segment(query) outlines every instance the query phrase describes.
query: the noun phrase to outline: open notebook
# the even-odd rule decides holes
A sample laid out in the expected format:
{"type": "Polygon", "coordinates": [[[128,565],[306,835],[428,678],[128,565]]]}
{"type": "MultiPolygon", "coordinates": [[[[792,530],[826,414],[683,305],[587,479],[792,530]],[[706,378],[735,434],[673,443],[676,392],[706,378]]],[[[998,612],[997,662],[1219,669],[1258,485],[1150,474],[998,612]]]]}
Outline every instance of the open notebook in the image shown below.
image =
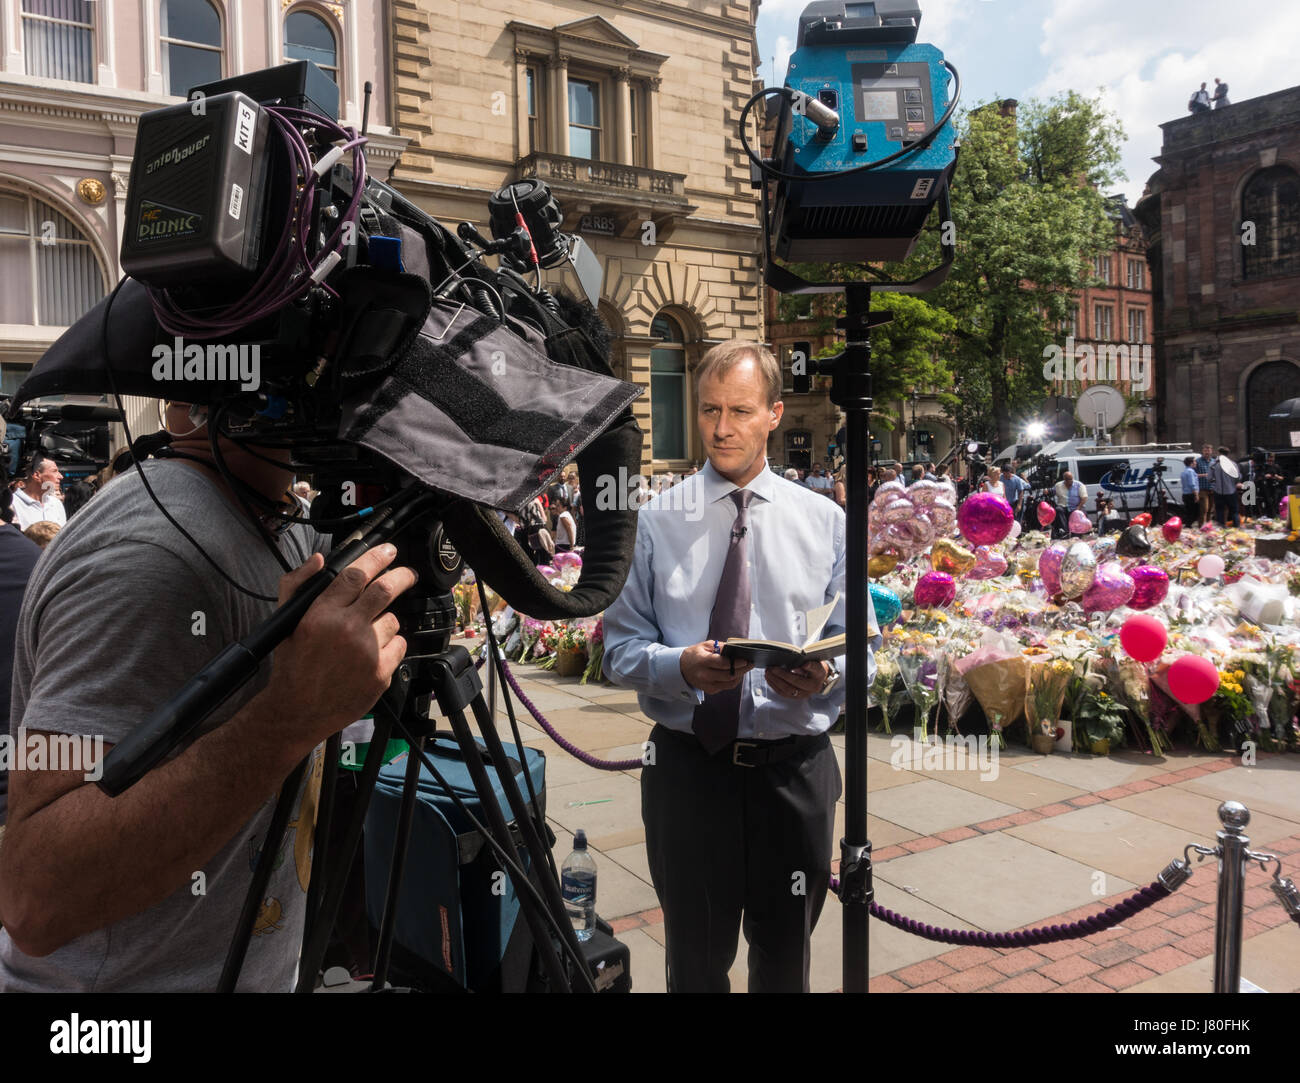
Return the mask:
{"type": "Polygon", "coordinates": [[[807,643],[802,647],[779,641],[730,638],[723,644],[721,652],[724,657],[752,662],[757,668],[776,667],[794,668],[806,662],[832,658],[844,653],[846,638],[844,632],[822,640],[818,638],[840,599],[838,591],[834,598],[827,604],[804,614],[805,626],[808,630],[807,643]]]}

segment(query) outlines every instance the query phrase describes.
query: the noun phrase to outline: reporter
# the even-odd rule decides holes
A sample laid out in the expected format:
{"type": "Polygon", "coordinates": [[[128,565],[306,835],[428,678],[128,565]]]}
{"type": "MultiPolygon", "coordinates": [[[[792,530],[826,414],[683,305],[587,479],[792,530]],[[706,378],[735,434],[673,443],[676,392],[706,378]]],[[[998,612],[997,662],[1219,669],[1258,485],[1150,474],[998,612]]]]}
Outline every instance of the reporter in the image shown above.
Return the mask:
{"type": "MultiPolygon", "coordinates": [[[[211,716],[197,739],[113,800],[77,770],[15,771],[11,774],[8,825],[0,863],[0,990],[205,991],[215,987],[280,785],[298,762],[312,757],[297,797],[281,860],[268,887],[238,988],[287,991],[294,985],[311,861],[311,835],[323,762],[321,742],[368,711],[407,650],[387,606],[415,581],[411,569],[390,567],[395,551],[386,545],[363,555],[334,580],[254,679],[211,716]]],[[[44,742],[57,734],[102,735],[108,749],[229,643],[261,623],[277,605],[239,592],[168,524],[145,491],[138,472],[143,469],[159,499],[233,581],[283,602],[322,565],[327,540],[303,525],[275,531],[273,514],[247,515],[212,465],[205,427],[178,436],[171,447],[186,458],[147,462],[115,480],[68,525],[30,580],[18,626],[11,733],[20,725],[44,742]],[[295,570],[285,576],[270,546],[295,570]]],[[[224,448],[230,470],[271,502],[286,493],[293,471],[229,444],[224,448]]],[[[185,404],[173,404],[168,416],[172,430],[186,424],[185,404]]]]}

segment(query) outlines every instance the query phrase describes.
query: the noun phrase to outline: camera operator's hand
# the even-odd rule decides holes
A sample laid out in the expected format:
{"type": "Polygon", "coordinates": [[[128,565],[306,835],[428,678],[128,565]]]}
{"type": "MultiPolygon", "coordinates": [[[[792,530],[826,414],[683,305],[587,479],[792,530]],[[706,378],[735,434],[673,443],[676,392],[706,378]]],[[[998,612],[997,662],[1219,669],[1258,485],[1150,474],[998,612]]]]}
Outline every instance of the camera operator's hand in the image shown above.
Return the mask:
{"type": "MultiPolygon", "coordinates": [[[[295,630],[274,652],[271,685],[261,694],[272,698],[276,718],[282,719],[287,736],[301,755],[368,712],[383,693],[407,649],[406,640],[398,634],[398,617],[384,610],[416,581],[416,573],[408,567],[387,568],[397,553],[392,545],[383,545],[370,550],[344,569],[313,603],[295,630]]],[[[284,604],[305,581],[324,567],[324,558],[318,553],[280,580],[279,603],[284,604]]]]}
{"type": "Polygon", "coordinates": [[[714,641],[708,640],[685,648],[680,657],[680,670],[687,683],[708,695],[714,694],[734,688],[740,684],[744,676],[754,666],[750,662],[738,659],[734,661],[735,671],[732,675],[732,660],[714,652],[714,641]]]}

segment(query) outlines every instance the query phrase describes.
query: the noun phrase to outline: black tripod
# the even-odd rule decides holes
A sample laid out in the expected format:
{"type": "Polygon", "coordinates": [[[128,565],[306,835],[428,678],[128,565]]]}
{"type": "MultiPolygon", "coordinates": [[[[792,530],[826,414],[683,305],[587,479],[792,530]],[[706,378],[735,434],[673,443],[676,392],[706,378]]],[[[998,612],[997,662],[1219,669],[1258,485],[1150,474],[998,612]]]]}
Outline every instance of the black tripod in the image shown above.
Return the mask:
{"type": "Polygon", "coordinates": [[[1146,481],[1143,500],[1143,511],[1151,514],[1153,524],[1162,524],[1174,513],[1171,509],[1176,506],[1172,492],[1164,477],[1164,468],[1153,468],[1146,481]]]}
{"type": "MultiPolygon", "coordinates": [[[[388,506],[364,535],[354,537],[331,554],[325,568],[251,634],[226,649],[106,757],[100,787],[114,797],[141,777],[184,740],[225,699],[250,679],[275,646],[289,636],[309,607],[335,576],[368,549],[389,540],[398,546],[398,562],[416,568],[421,581],[394,604],[409,651],[375,708],[375,730],[361,775],[360,796],[340,850],[340,871],[322,867],[333,814],[334,779],[340,744],[337,734],[326,743],[326,770],[316,836],[297,991],[311,993],[324,958],[389,736],[395,731],[409,742],[410,750],[371,988],[385,989],[392,951],[396,911],[422,762],[510,873],[551,990],[595,989],[565,910],[548,850],[543,846],[539,804],[525,769],[531,801],[525,802],[511,771],[499,768],[498,776],[539,888],[520,863],[518,849],[487,774],[484,755],[471,733],[464,711],[472,709],[491,761],[503,767],[507,761],[476,672],[464,648],[448,646],[456,611],[448,588],[459,578],[461,560],[443,539],[439,497],[414,488],[388,506]],[[447,785],[424,751],[433,730],[431,705],[435,701],[449,722],[488,819],[481,825],[447,785]],[[571,964],[566,967],[556,943],[571,964]]],[[[218,991],[234,990],[306,766],[304,760],[282,786],[223,971],[218,991]]]]}

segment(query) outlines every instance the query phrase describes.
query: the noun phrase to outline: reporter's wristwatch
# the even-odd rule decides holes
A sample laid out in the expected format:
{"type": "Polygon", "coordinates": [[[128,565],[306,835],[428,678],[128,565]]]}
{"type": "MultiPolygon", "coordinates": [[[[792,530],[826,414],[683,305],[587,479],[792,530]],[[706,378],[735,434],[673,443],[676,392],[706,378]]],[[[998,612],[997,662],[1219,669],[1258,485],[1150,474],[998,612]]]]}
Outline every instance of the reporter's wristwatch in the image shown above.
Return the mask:
{"type": "Polygon", "coordinates": [[[825,695],[832,691],[841,678],[841,674],[836,668],[833,662],[828,661],[829,673],[818,694],[819,695],[825,695]]]}

